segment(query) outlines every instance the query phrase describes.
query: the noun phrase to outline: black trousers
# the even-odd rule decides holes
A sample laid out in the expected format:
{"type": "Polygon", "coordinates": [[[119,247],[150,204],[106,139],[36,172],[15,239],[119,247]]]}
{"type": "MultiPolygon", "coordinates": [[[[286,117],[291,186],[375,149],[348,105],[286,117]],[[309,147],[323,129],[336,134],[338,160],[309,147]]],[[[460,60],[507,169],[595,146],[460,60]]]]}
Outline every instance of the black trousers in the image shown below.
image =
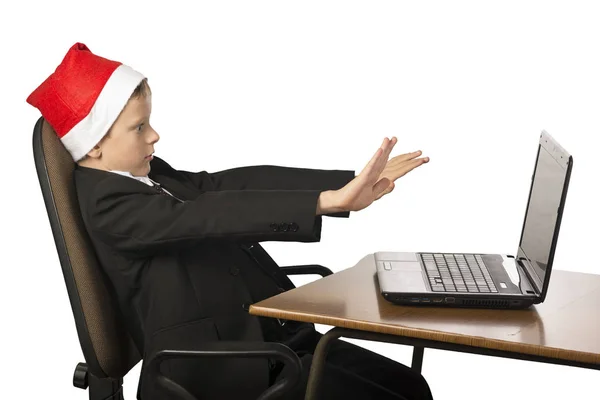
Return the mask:
{"type": "MultiPolygon", "coordinates": [[[[400,400],[432,400],[433,396],[426,380],[421,374],[402,364],[361,347],[341,340],[336,340],[330,346],[327,355],[324,371],[319,387],[320,398],[330,400],[346,399],[385,400],[389,399],[400,400]]],[[[304,400],[314,349],[321,335],[317,331],[314,339],[296,351],[302,361],[302,377],[300,383],[282,399],[291,400],[304,400]]],[[[273,369],[271,380],[273,382],[282,379],[286,374],[286,366],[281,366],[273,369]]]]}

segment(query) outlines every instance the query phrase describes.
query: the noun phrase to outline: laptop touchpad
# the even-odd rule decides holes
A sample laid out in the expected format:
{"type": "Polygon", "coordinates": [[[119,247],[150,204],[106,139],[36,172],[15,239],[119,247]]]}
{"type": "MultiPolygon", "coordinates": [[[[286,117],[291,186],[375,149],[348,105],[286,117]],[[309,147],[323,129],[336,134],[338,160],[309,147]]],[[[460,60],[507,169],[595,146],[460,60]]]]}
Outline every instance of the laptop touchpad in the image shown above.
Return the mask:
{"type": "Polygon", "coordinates": [[[396,284],[398,285],[396,290],[399,292],[411,292],[416,293],[428,291],[424,281],[423,272],[422,268],[419,262],[410,262],[392,261],[392,270],[397,276],[397,280],[396,284]]]}
{"type": "Polygon", "coordinates": [[[421,272],[422,268],[419,262],[413,262],[391,261],[392,270],[403,271],[416,271],[421,272]]]}
{"type": "Polygon", "coordinates": [[[412,271],[405,271],[393,270],[395,271],[390,271],[393,277],[386,288],[389,291],[399,293],[419,293],[428,292],[427,286],[425,284],[422,272],[412,271]]]}
{"type": "Polygon", "coordinates": [[[398,252],[380,251],[376,253],[377,259],[383,261],[403,261],[418,262],[418,258],[416,252],[398,252]]]}

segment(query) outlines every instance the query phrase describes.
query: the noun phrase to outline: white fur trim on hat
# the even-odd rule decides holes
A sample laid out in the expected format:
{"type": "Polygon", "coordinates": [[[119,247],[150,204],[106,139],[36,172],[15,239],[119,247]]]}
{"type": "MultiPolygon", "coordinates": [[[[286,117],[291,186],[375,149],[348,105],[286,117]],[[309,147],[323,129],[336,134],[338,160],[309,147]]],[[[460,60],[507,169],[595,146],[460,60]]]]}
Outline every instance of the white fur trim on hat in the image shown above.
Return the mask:
{"type": "Polygon", "coordinates": [[[146,77],[139,72],[126,65],[121,64],[110,76],[89,113],[67,133],[61,139],[62,143],[70,153],[74,161],[78,161],[88,153],[99,142],[112,126],[123,109],[137,85],[146,77]]]}

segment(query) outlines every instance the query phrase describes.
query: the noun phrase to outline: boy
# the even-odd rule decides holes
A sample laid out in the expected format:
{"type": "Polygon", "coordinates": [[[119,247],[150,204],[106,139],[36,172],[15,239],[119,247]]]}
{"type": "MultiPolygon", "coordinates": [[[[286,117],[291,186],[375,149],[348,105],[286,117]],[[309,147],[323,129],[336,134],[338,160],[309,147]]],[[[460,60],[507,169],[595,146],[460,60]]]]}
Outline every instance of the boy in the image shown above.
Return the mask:
{"type": "MultiPolygon", "coordinates": [[[[292,284],[257,242],[270,240],[309,242],[320,241],[321,216],[349,217],[349,211],[359,211],[391,191],[395,180],[429,159],[417,158],[420,152],[404,154],[387,161],[396,140],[387,138],[358,177],[353,171],[292,168],[267,165],[237,168],[213,173],[176,170],[163,160],[153,155],[159,136],[149,123],[151,112],[151,92],[145,77],[126,65],[94,55],[84,43],[74,43],[56,70],[28,97],[27,102],[38,108],[56,132],[76,163],[74,178],[83,219],[102,267],[109,277],[135,343],[143,356],[159,349],[192,348],[201,343],[222,340],[284,342],[300,355],[303,365],[303,379],[285,398],[303,399],[312,354],[320,335],[311,324],[289,322],[283,326],[273,319],[254,317],[247,312],[249,305],[290,288],[292,284]]],[[[330,351],[322,388],[325,398],[432,399],[429,387],[422,376],[403,365],[349,343],[339,341],[330,351]]],[[[164,362],[161,372],[201,399],[253,399],[287,372],[282,365],[261,359],[213,359],[175,360],[164,362]]],[[[150,400],[170,397],[145,377],[143,364],[137,399],[150,400]]]]}

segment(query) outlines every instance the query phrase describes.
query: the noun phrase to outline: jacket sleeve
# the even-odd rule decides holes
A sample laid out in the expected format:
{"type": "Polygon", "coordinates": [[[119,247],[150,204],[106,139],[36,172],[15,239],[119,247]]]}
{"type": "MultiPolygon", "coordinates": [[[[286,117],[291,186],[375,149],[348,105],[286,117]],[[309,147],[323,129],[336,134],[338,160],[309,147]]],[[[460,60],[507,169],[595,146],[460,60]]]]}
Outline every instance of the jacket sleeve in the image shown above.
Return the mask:
{"type": "MultiPolygon", "coordinates": [[[[204,171],[197,173],[186,171],[180,171],[198,187],[206,186],[202,180],[208,180],[212,190],[220,191],[225,190],[314,190],[323,191],[340,189],[355,178],[355,170],[326,170],[269,165],[258,165],[233,168],[211,173],[204,171]]],[[[350,212],[339,212],[322,215],[334,217],[349,217],[350,212]]]]}
{"type": "Polygon", "coordinates": [[[320,190],[235,190],[205,191],[194,200],[181,202],[169,196],[157,193],[133,191],[125,186],[118,190],[109,178],[97,184],[90,199],[87,216],[91,231],[102,241],[117,251],[143,256],[165,251],[175,251],[197,244],[201,241],[217,240],[250,242],[277,241],[320,242],[322,218],[315,213],[320,190]]]}

